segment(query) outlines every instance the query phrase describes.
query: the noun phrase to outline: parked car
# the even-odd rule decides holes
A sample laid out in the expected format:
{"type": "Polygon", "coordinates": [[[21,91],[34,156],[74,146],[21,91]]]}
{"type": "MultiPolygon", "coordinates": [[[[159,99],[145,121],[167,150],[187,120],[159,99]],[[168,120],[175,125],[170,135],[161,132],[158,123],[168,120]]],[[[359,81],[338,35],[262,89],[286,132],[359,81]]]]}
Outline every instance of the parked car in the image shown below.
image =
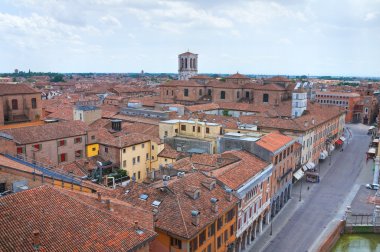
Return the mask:
{"type": "Polygon", "coordinates": [[[379,184],[366,184],[366,188],[373,190],[379,190],[379,184]]]}

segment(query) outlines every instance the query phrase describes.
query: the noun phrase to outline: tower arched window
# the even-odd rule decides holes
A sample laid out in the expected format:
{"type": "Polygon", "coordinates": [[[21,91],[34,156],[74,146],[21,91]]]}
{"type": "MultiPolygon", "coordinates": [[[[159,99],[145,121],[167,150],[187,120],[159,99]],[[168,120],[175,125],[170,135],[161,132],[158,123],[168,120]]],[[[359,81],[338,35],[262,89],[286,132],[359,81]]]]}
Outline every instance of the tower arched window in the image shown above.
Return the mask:
{"type": "Polygon", "coordinates": [[[193,59],[190,59],[190,68],[193,68],[193,59]]]}
{"type": "Polygon", "coordinates": [[[196,59],[194,59],[193,62],[193,68],[196,69],[197,67],[196,59]]]}
{"type": "Polygon", "coordinates": [[[184,60],[185,59],[181,58],[181,71],[184,67],[184,60]]]}
{"type": "Polygon", "coordinates": [[[187,70],[188,61],[187,63],[187,58],[185,58],[185,67],[187,70]]]}

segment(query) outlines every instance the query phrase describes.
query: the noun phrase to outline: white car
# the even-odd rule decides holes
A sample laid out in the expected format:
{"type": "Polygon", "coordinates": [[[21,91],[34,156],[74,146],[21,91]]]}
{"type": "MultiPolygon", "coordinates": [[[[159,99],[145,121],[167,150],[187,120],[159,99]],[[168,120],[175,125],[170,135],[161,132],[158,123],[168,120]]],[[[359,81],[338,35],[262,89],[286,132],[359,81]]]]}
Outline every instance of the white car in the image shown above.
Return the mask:
{"type": "Polygon", "coordinates": [[[366,188],[374,190],[379,190],[379,184],[366,184],[366,188]]]}

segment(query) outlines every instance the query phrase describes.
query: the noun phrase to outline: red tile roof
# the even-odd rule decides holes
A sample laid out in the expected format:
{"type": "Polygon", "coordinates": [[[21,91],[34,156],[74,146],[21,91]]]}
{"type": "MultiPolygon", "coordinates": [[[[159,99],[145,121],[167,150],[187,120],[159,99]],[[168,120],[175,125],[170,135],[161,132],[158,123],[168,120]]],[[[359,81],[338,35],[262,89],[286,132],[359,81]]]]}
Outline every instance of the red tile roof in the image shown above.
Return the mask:
{"type": "Polygon", "coordinates": [[[255,143],[265,149],[270,150],[268,151],[274,152],[285,146],[287,144],[291,143],[293,140],[293,138],[282,134],[277,132],[273,132],[264,136],[258,141],[255,143]]]}
{"type": "Polygon", "coordinates": [[[6,95],[25,94],[36,94],[40,93],[40,92],[36,90],[25,84],[0,84],[0,96],[6,95]]]}
{"type": "Polygon", "coordinates": [[[48,186],[42,186],[37,188],[13,194],[0,198],[0,210],[1,214],[0,223],[1,227],[0,232],[0,251],[34,251],[32,235],[34,230],[40,231],[40,251],[131,251],[137,247],[150,241],[156,236],[153,231],[139,227],[144,233],[138,234],[133,224],[107,210],[101,209],[86,203],[81,200],[52,187],[48,186]]]}

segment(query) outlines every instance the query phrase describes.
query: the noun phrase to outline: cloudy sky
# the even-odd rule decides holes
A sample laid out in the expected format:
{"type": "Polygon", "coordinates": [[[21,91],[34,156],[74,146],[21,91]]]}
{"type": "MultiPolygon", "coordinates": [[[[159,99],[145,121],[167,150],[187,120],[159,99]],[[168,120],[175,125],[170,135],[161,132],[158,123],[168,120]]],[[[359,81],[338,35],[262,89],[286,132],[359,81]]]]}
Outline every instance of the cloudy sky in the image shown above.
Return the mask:
{"type": "Polygon", "coordinates": [[[380,0],[264,0],[252,1],[202,0],[184,1],[170,0],[166,1],[144,0],[0,0],[0,72],[10,72],[17,68],[21,70],[65,72],[138,72],[142,69],[146,72],[177,72],[177,55],[188,50],[199,54],[199,72],[208,73],[233,73],[238,72],[248,74],[290,74],[380,76],[380,0]]]}

